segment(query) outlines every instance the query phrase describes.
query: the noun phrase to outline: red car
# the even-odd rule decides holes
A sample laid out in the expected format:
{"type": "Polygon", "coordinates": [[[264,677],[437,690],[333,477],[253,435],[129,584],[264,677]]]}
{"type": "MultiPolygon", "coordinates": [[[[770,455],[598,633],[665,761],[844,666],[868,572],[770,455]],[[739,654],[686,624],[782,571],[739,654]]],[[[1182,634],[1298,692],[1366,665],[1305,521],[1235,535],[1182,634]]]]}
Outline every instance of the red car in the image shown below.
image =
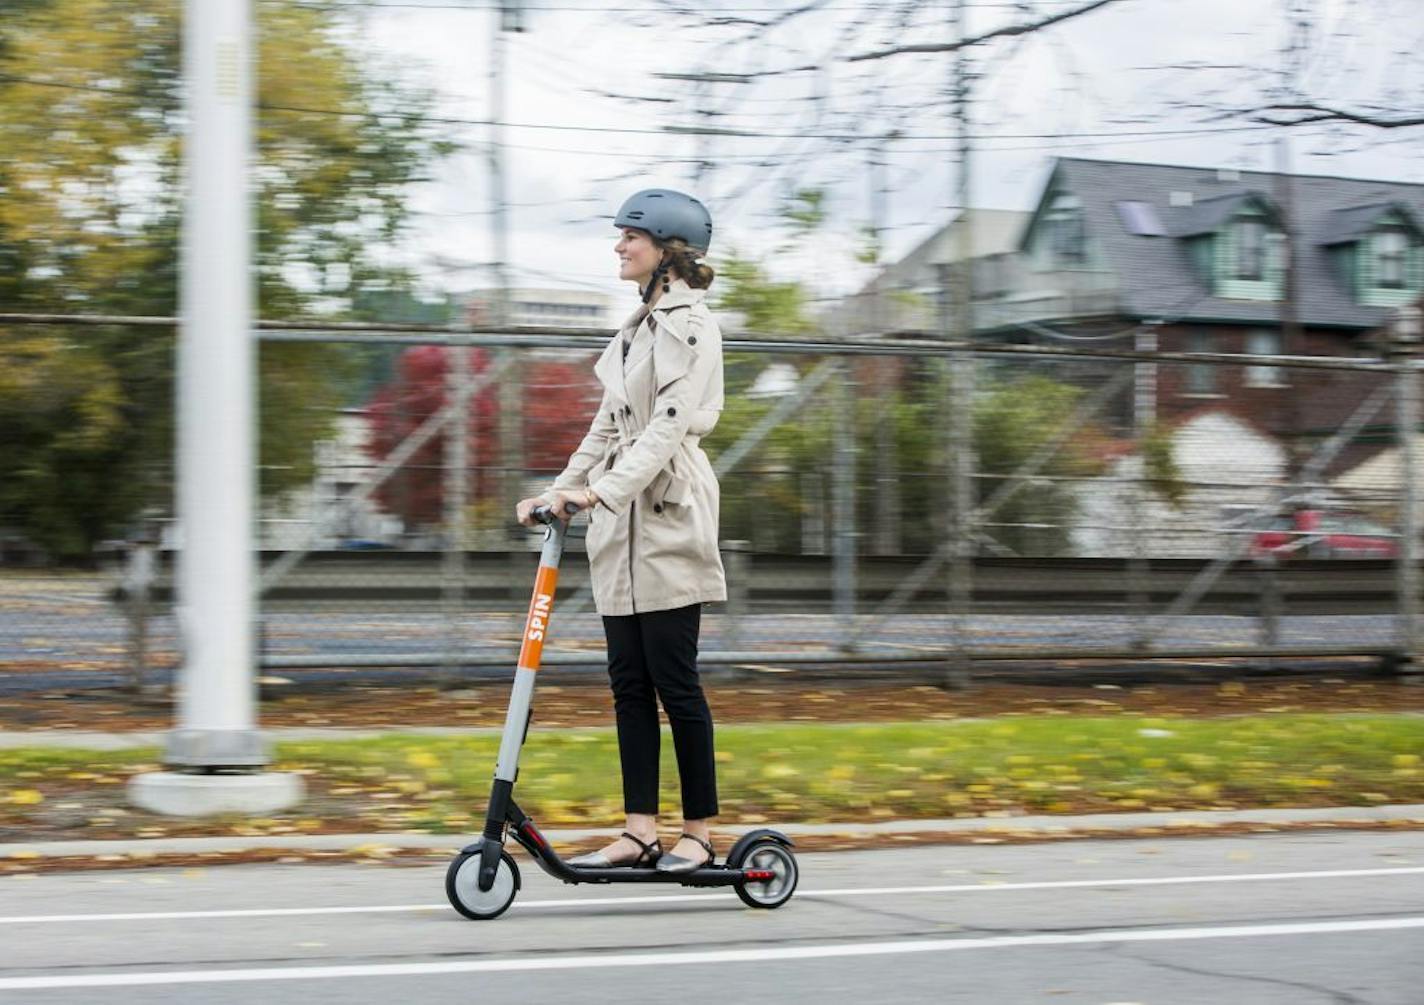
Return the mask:
{"type": "Polygon", "coordinates": [[[1357,514],[1306,509],[1276,517],[1270,529],[1257,533],[1251,547],[1255,556],[1274,554],[1280,557],[1335,558],[1395,558],[1398,554],[1397,536],[1387,528],[1365,519],[1357,514]]]}

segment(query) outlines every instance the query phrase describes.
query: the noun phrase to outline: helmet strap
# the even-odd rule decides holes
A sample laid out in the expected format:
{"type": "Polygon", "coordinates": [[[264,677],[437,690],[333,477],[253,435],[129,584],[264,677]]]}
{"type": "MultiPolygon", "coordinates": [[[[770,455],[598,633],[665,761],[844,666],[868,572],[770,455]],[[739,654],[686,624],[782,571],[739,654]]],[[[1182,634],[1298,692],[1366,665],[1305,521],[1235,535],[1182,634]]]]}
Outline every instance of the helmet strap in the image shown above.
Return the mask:
{"type": "Polygon", "coordinates": [[[670,264],[664,255],[663,259],[651,274],[647,286],[640,291],[643,303],[648,304],[656,290],[659,280],[663,281],[664,293],[669,288],[666,277],[670,264]]]}

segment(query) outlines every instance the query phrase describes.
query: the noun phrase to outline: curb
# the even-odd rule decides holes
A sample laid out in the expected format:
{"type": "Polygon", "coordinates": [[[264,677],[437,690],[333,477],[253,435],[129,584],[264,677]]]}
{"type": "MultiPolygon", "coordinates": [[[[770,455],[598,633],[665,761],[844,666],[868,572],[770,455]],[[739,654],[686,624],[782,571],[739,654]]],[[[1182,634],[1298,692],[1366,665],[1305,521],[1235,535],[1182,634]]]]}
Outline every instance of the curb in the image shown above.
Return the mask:
{"type": "MultiPolygon", "coordinates": [[[[1091,834],[1152,830],[1185,834],[1230,825],[1327,825],[1342,829],[1386,823],[1424,824],[1424,803],[1382,806],[1105,814],[1073,816],[1014,816],[892,821],[865,823],[786,824],[776,827],[791,837],[859,837],[897,835],[961,835],[1012,831],[1016,835],[1066,836],[1081,832],[1091,834]]],[[[356,852],[419,850],[453,852],[476,838],[474,834],[375,833],[371,834],[226,836],[112,840],[87,840],[0,844],[0,860],[18,860],[135,855],[229,854],[256,851],[301,851],[356,852]]],[[[542,832],[551,842],[566,843],[618,835],[620,828],[555,829],[542,832]]],[[[718,834],[738,835],[757,829],[760,825],[716,826],[718,834]]]]}
{"type": "MultiPolygon", "coordinates": [[[[51,729],[27,731],[6,731],[0,728],[0,750],[27,748],[70,749],[113,751],[164,747],[170,735],[169,730],[113,732],[95,732],[51,729]]],[[[464,727],[420,726],[400,729],[333,727],[285,727],[261,730],[262,739],[272,743],[315,741],[352,741],[371,740],[393,735],[421,736],[442,738],[453,737],[499,736],[503,727],[464,727]]]]}

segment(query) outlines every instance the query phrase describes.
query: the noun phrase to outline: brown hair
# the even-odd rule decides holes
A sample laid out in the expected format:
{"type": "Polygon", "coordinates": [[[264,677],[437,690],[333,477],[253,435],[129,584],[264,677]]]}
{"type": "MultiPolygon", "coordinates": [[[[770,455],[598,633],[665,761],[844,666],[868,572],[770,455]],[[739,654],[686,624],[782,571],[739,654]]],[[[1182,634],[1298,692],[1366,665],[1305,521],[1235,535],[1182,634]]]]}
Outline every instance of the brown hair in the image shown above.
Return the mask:
{"type": "Polygon", "coordinates": [[[712,283],[715,275],[712,266],[696,261],[702,253],[691,248],[681,238],[672,238],[658,243],[668,254],[668,263],[672,271],[682,278],[694,289],[708,289],[712,283]]]}

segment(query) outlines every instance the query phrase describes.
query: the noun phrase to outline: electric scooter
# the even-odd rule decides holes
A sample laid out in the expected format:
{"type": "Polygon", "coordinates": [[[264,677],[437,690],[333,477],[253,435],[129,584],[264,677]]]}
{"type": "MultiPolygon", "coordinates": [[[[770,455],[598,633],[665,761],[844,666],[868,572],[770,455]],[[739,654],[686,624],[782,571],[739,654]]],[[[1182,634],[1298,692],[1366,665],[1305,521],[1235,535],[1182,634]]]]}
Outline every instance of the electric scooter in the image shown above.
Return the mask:
{"type": "MultiPolygon", "coordinates": [[[[446,871],[446,894],[453,907],[469,920],[494,920],[508,909],[521,887],[520,871],[505,846],[507,836],[524,848],[546,873],[566,883],[673,883],[693,887],[732,887],[745,905],[769,910],[788,902],[797,887],[799,870],[790,839],[773,829],[758,829],[739,837],[721,865],[712,862],[690,873],[662,873],[651,867],[574,867],[561,859],[528,816],[520,810],[513,797],[521,748],[528,735],[535,681],[548,632],[567,526],[549,507],[539,507],[532,515],[546,527],[538,572],[526,621],[482,836],[459,852],[446,871]]],[[[578,510],[573,504],[567,504],[570,515],[578,510]]]]}

